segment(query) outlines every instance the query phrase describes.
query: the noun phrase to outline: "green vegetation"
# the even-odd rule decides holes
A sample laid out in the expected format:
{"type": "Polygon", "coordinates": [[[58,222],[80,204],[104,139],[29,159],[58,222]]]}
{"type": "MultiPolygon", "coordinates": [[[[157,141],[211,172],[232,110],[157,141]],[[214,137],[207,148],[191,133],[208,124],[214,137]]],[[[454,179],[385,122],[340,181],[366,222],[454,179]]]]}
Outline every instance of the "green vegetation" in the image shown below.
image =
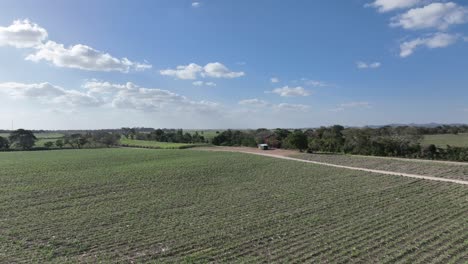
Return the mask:
{"type": "Polygon", "coordinates": [[[181,129],[158,129],[149,131],[141,132],[134,128],[122,128],[122,133],[125,138],[130,139],[164,142],[177,143],[206,143],[205,137],[197,132],[191,133],[185,132],[181,129]]]}
{"type": "Polygon", "coordinates": [[[56,133],[45,132],[41,133],[34,133],[37,139],[35,143],[35,147],[43,148],[50,148],[48,149],[54,148],[58,148],[55,144],[56,141],[59,140],[63,140],[63,139],[65,135],[60,133],[56,133]],[[48,147],[49,146],[47,146],[49,142],[52,142],[54,144],[48,147]]]}
{"type": "Polygon", "coordinates": [[[410,126],[405,126],[397,127],[387,126],[376,128],[365,127],[363,128],[346,128],[339,125],[335,125],[330,127],[322,127],[314,129],[298,130],[275,129],[275,130],[262,129],[242,131],[238,130],[227,130],[215,137],[212,142],[214,145],[227,146],[250,146],[265,143],[274,148],[283,148],[305,150],[310,153],[320,152],[375,156],[392,157],[418,158],[457,161],[468,161],[468,147],[446,146],[442,148],[432,145],[421,145],[421,141],[423,137],[424,133],[433,132],[448,132],[457,133],[468,130],[468,126],[445,126],[433,128],[425,128],[410,126]]]}
{"type": "Polygon", "coordinates": [[[16,148],[25,150],[29,150],[33,148],[37,139],[33,133],[32,131],[21,129],[17,129],[19,130],[12,131],[10,134],[8,139],[11,145],[16,148]]]}
{"type": "Polygon", "coordinates": [[[0,136],[0,151],[23,150],[44,150],[68,148],[95,148],[110,147],[119,145],[120,134],[106,132],[101,130],[88,132],[68,134],[63,135],[56,133],[50,134],[42,133],[37,138],[33,131],[21,129],[18,129],[8,134],[8,138],[0,136]]]}
{"type": "Polygon", "coordinates": [[[32,262],[36,263],[99,262],[109,263],[124,262],[187,262],[194,263],[219,262],[296,262],[385,263],[463,263],[468,256],[467,241],[468,188],[461,185],[374,174],[236,153],[201,151],[118,149],[114,148],[39,152],[0,152],[0,263],[32,262]]]}
{"type": "Polygon", "coordinates": [[[299,150],[301,153],[304,149],[305,151],[308,147],[308,140],[307,135],[305,135],[302,131],[298,130],[296,130],[288,135],[285,140],[287,145],[299,150]]]}
{"type": "Polygon", "coordinates": [[[225,130],[185,130],[192,135],[196,135],[194,134],[197,133],[205,138],[205,140],[209,141],[210,143],[213,139],[213,138],[217,136],[218,134],[223,132],[225,130]]]}
{"type": "Polygon", "coordinates": [[[463,133],[459,134],[446,134],[426,135],[424,136],[422,142],[423,145],[428,145],[433,144],[438,147],[441,148],[446,148],[447,146],[448,145],[458,147],[468,147],[468,133],[463,133]]]}
{"type": "Polygon", "coordinates": [[[365,156],[359,156],[340,154],[298,154],[291,156],[297,158],[314,161],[347,166],[397,172],[413,174],[418,174],[438,177],[464,180],[468,181],[468,163],[452,163],[448,164],[441,162],[436,162],[413,159],[405,159],[365,156]]]}
{"type": "Polygon", "coordinates": [[[163,142],[144,140],[134,140],[125,138],[121,138],[120,142],[122,146],[131,147],[153,148],[156,149],[180,149],[191,148],[199,146],[205,146],[208,144],[197,144],[177,143],[173,143],[163,142]]]}
{"type": "MultiPolygon", "coordinates": [[[[52,139],[61,138],[65,135],[61,133],[49,132],[35,132],[33,131],[35,136],[39,139],[52,139]]],[[[9,137],[10,133],[0,133],[0,137],[9,137]]]]}

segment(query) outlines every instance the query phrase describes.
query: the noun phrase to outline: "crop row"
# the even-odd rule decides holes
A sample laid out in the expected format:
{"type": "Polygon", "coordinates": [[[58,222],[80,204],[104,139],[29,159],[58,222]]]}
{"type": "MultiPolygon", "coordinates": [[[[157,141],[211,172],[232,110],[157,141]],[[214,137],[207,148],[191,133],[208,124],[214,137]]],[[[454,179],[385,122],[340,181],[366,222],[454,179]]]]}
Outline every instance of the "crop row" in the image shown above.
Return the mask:
{"type": "Polygon", "coordinates": [[[468,191],[465,186],[360,172],[233,153],[169,150],[122,149],[114,149],[57,151],[41,153],[0,153],[0,212],[0,262],[113,262],[117,261],[134,262],[330,262],[340,263],[361,262],[463,262],[467,256],[467,237],[468,191]]]}

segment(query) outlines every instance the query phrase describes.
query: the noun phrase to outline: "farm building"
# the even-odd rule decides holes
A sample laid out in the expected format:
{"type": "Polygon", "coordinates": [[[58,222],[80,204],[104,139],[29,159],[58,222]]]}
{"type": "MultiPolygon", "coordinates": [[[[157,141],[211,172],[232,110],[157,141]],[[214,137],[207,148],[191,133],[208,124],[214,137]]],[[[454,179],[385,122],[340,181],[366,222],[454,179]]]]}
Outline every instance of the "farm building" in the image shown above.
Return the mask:
{"type": "Polygon", "coordinates": [[[268,150],[269,148],[268,144],[259,144],[258,147],[259,149],[264,150],[268,150]]]}

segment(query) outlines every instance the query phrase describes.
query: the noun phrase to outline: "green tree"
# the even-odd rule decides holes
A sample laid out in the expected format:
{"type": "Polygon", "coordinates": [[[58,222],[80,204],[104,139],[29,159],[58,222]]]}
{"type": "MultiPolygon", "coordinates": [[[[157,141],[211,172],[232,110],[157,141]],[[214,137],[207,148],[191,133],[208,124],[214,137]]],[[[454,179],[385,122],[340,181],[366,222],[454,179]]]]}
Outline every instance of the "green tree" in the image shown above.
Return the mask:
{"type": "Polygon", "coordinates": [[[5,138],[0,136],[0,150],[4,150],[9,149],[9,143],[8,139],[5,138]]]}
{"type": "Polygon", "coordinates": [[[137,134],[136,129],[134,128],[123,127],[122,129],[121,127],[122,134],[127,138],[129,138],[134,139],[136,134],[137,134]]]}
{"type": "Polygon", "coordinates": [[[23,129],[19,129],[10,133],[9,140],[11,143],[13,145],[24,150],[28,150],[32,148],[34,146],[37,139],[32,131],[23,129]]]}
{"type": "Polygon", "coordinates": [[[49,148],[49,150],[52,146],[53,148],[54,142],[49,141],[44,143],[44,147],[49,148]]]}
{"type": "Polygon", "coordinates": [[[73,135],[66,136],[65,139],[64,144],[68,144],[69,145],[73,148],[77,148],[80,149],[86,144],[90,142],[86,136],[87,135],[77,134],[71,134],[73,135]]]}
{"type": "Polygon", "coordinates": [[[119,143],[120,138],[120,134],[117,134],[105,132],[97,132],[93,134],[91,138],[94,143],[97,143],[105,145],[107,147],[109,147],[120,144],[119,143]]]}
{"type": "Polygon", "coordinates": [[[307,149],[308,145],[308,140],[306,135],[300,130],[297,130],[287,136],[286,140],[289,146],[300,150],[301,152],[306,149],[307,149]]]}
{"type": "Polygon", "coordinates": [[[64,147],[64,143],[63,140],[59,139],[57,141],[56,139],[55,145],[61,149],[64,147]]]}

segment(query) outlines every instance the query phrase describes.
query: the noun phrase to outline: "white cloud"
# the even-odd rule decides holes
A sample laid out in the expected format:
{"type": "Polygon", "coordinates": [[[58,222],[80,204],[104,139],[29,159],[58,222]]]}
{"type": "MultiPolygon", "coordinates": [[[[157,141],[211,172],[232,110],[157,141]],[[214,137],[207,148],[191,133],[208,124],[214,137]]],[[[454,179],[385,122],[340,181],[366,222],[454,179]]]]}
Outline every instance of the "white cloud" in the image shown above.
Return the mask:
{"type": "Polygon", "coordinates": [[[122,90],[127,90],[132,89],[137,87],[133,84],[134,83],[129,82],[125,84],[115,84],[108,82],[102,82],[94,80],[93,81],[89,81],[84,84],[83,87],[87,90],[87,94],[94,97],[101,98],[101,101],[107,102],[112,100],[115,93],[122,90]]]}
{"type": "Polygon", "coordinates": [[[206,86],[213,87],[217,86],[216,83],[212,82],[194,81],[196,82],[191,83],[195,86],[206,86]]]}
{"type": "Polygon", "coordinates": [[[221,105],[217,103],[204,100],[198,101],[191,100],[184,96],[162,89],[140,87],[130,82],[123,84],[116,84],[107,82],[92,81],[84,83],[83,87],[86,91],[67,89],[47,83],[28,84],[11,82],[5,83],[0,83],[0,92],[11,98],[16,99],[36,100],[41,103],[51,105],[77,107],[84,107],[89,106],[136,110],[150,112],[161,111],[165,113],[181,112],[188,113],[215,113],[220,110],[221,105]]]}
{"type": "Polygon", "coordinates": [[[423,7],[412,9],[403,14],[393,17],[390,25],[394,27],[401,27],[405,29],[416,30],[420,29],[435,28],[441,30],[446,30],[452,25],[467,23],[468,21],[468,9],[451,2],[446,3],[433,3],[423,7]]]}
{"type": "Polygon", "coordinates": [[[459,35],[455,35],[444,33],[436,33],[424,38],[419,38],[409,41],[403,42],[400,46],[400,57],[404,58],[409,56],[413,54],[416,49],[421,46],[424,46],[430,49],[446,47],[455,43],[456,43],[459,38],[459,35]]]}
{"type": "Polygon", "coordinates": [[[409,8],[421,3],[423,1],[421,0],[375,0],[374,2],[366,5],[372,7],[377,8],[379,12],[384,13],[382,12],[387,12],[398,9],[409,8]]]}
{"type": "Polygon", "coordinates": [[[349,103],[345,103],[341,104],[336,108],[329,110],[332,112],[339,112],[344,111],[347,109],[359,108],[364,109],[368,109],[372,108],[372,105],[368,102],[347,102],[349,103]]]}
{"type": "Polygon", "coordinates": [[[37,47],[37,52],[26,57],[26,60],[37,62],[43,60],[50,62],[54,65],[60,67],[73,68],[91,71],[113,71],[128,72],[131,70],[144,70],[152,67],[151,65],[133,62],[125,58],[120,59],[113,57],[107,53],[103,53],[88,46],[80,44],[66,48],[63,44],[59,44],[49,40],[47,43],[37,47]]]}
{"type": "Polygon", "coordinates": [[[375,62],[369,63],[361,61],[356,62],[357,69],[375,69],[381,67],[381,63],[379,62],[375,62]]]}
{"type": "Polygon", "coordinates": [[[72,106],[96,106],[100,104],[100,101],[96,98],[84,93],[74,90],[67,90],[61,87],[52,85],[52,84],[45,82],[46,83],[28,84],[12,82],[8,82],[6,83],[0,83],[0,88],[2,92],[6,92],[10,96],[19,99],[29,99],[38,100],[43,103],[54,104],[58,104],[72,106]]]}
{"type": "Polygon", "coordinates": [[[306,90],[302,87],[301,86],[295,87],[294,87],[285,86],[281,88],[277,88],[271,91],[271,93],[274,93],[279,95],[283,97],[290,97],[305,96],[309,96],[310,94],[310,92],[306,90]]]}
{"type": "Polygon", "coordinates": [[[274,77],[270,79],[271,83],[277,83],[281,80],[278,79],[280,78],[274,77]]]}
{"type": "Polygon", "coordinates": [[[192,2],[191,6],[192,4],[192,7],[197,8],[201,6],[201,3],[199,2],[192,2]]]}
{"type": "Polygon", "coordinates": [[[222,64],[218,62],[208,63],[203,67],[197,64],[193,63],[186,65],[177,66],[176,69],[169,69],[161,70],[160,73],[162,75],[174,77],[178,79],[189,80],[193,80],[197,79],[200,74],[202,77],[223,78],[237,78],[245,75],[244,72],[234,72],[230,71],[227,67],[222,64]]]}
{"type": "Polygon", "coordinates": [[[45,29],[40,27],[36,24],[29,21],[30,20],[24,19],[26,20],[15,20],[10,26],[6,27],[0,27],[0,46],[12,46],[18,48],[27,48],[34,47],[39,45],[47,38],[48,34],[45,29]]]}
{"type": "Polygon", "coordinates": [[[192,64],[177,66],[176,70],[172,69],[161,70],[160,73],[162,75],[174,77],[180,79],[181,79],[188,80],[186,79],[192,80],[197,79],[197,74],[201,72],[203,69],[202,67],[194,63],[190,63],[192,64]]]}
{"type": "Polygon", "coordinates": [[[28,20],[15,20],[13,24],[7,27],[0,27],[0,46],[10,45],[19,48],[33,48],[37,49],[34,53],[27,56],[26,60],[37,62],[44,60],[50,62],[54,65],[60,67],[72,68],[93,71],[113,71],[128,72],[131,70],[143,70],[150,69],[152,66],[146,63],[133,62],[126,58],[117,59],[109,54],[99,51],[91,47],[81,44],[73,45],[67,48],[62,44],[51,41],[46,42],[48,35],[46,30],[33,23],[28,20]]]}
{"type": "Polygon", "coordinates": [[[209,63],[204,67],[204,71],[201,73],[203,77],[208,76],[206,77],[221,78],[236,78],[244,76],[246,74],[243,72],[236,72],[230,71],[227,67],[222,64],[218,62],[213,62],[215,63],[209,63]]]}
{"type": "Polygon", "coordinates": [[[140,87],[130,82],[123,84],[114,84],[106,82],[94,82],[85,83],[84,87],[93,91],[100,91],[101,93],[95,95],[110,103],[110,105],[116,108],[138,110],[150,112],[159,111],[175,111],[198,112],[216,112],[221,105],[217,103],[208,101],[193,101],[184,96],[166,90],[154,88],[148,88],[140,87]]]}

